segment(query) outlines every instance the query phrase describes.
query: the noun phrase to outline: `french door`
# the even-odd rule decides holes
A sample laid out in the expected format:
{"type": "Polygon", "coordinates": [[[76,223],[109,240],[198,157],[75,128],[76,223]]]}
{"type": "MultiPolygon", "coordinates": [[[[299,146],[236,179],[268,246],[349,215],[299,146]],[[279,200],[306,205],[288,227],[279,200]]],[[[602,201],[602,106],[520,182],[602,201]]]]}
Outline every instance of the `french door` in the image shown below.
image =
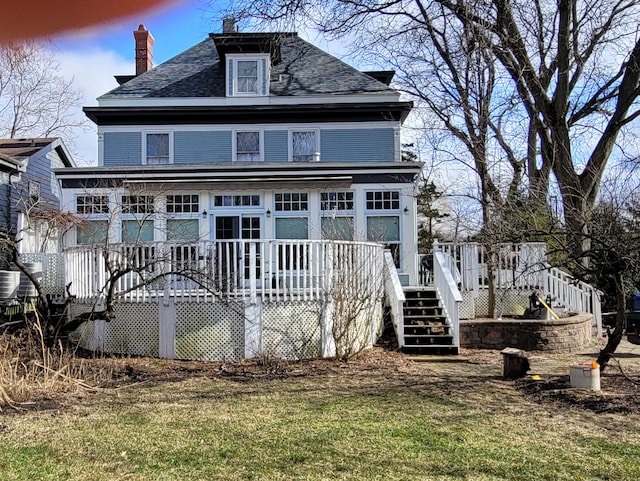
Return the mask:
{"type": "MultiPolygon", "coordinates": [[[[242,286],[246,285],[251,274],[250,243],[245,243],[243,248],[240,240],[257,240],[261,238],[261,216],[249,215],[236,215],[234,216],[215,216],[214,224],[214,239],[222,242],[218,243],[218,262],[222,267],[222,271],[227,273],[237,281],[236,285],[242,286]]],[[[261,274],[261,254],[259,245],[256,245],[255,275],[259,282],[261,274]]]]}

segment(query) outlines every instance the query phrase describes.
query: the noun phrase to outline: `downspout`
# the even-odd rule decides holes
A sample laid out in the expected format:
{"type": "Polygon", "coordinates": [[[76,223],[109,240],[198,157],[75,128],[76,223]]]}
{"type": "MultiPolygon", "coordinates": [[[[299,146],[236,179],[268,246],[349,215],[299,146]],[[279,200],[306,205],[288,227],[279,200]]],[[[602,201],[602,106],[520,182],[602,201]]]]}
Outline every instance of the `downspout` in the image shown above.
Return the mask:
{"type": "Polygon", "coordinates": [[[5,218],[7,227],[7,231],[10,232],[11,226],[11,215],[12,193],[13,188],[12,177],[17,173],[19,173],[19,169],[17,167],[8,172],[8,186],[7,193],[5,218]]]}

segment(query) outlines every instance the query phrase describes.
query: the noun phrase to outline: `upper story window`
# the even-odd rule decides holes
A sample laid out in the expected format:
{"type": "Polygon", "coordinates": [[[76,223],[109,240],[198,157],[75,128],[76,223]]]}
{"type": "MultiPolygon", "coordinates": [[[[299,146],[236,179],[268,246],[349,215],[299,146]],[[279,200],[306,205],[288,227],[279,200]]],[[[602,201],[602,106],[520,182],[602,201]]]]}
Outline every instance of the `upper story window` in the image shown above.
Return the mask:
{"type": "Polygon", "coordinates": [[[76,210],[78,214],[105,214],[109,213],[109,197],[106,195],[80,195],[76,197],[76,210]]]}
{"type": "Polygon", "coordinates": [[[319,136],[317,130],[296,130],[290,132],[291,145],[290,143],[291,160],[295,162],[312,161],[319,160],[319,136]]]}
{"type": "Polygon", "coordinates": [[[148,133],[145,135],[146,151],[145,162],[147,165],[168,164],[170,163],[170,133],[148,133]]]}
{"type": "Polygon", "coordinates": [[[259,161],[263,160],[262,149],[262,133],[259,131],[236,131],[234,136],[235,144],[235,160],[240,161],[259,161]]]}
{"type": "Polygon", "coordinates": [[[41,191],[41,186],[40,182],[36,181],[29,181],[28,184],[28,190],[29,196],[33,201],[38,200],[40,199],[41,191]]]}
{"type": "Polygon", "coordinates": [[[251,54],[227,55],[227,96],[264,96],[268,95],[269,62],[269,55],[251,54]]]}

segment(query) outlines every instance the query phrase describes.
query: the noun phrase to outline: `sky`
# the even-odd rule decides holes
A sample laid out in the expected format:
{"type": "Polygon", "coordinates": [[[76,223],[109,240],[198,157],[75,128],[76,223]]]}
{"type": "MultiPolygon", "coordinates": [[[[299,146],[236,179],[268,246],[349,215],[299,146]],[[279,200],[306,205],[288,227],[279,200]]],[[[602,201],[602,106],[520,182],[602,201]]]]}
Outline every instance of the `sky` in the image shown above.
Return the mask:
{"type": "MultiPolygon", "coordinates": [[[[139,24],[144,24],[154,37],[153,58],[154,66],[169,59],[206,38],[209,32],[217,32],[222,29],[210,21],[211,14],[206,11],[210,2],[206,0],[181,0],[169,5],[80,31],[59,34],[51,39],[53,52],[56,60],[60,65],[60,73],[66,78],[73,78],[75,84],[82,92],[82,106],[97,106],[96,98],[117,86],[114,75],[135,74],[134,42],[133,31],[137,29],[139,24]]],[[[76,156],[76,160],[79,165],[97,165],[97,137],[95,125],[88,120],[86,132],[82,132],[73,139],[64,139],[76,156]]],[[[80,107],[76,115],[85,118],[80,107]]]]}

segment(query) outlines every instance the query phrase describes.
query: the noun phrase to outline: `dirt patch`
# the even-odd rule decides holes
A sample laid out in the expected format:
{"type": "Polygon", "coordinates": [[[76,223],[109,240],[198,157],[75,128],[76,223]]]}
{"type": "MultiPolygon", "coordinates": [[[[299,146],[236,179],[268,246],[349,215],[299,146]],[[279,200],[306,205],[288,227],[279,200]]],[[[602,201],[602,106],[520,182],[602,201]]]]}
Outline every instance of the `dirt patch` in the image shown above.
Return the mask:
{"type": "Polygon", "coordinates": [[[445,396],[475,396],[481,404],[483,395],[489,400],[499,389],[502,404],[518,404],[518,398],[541,404],[556,405],[567,409],[586,410],[596,413],[640,413],[640,354],[620,352],[620,369],[614,361],[601,378],[602,391],[598,392],[570,388],[568,370],[569,360],[580,355],[529,353],[532,369],[527,377],[512,382],[502,379],[502,357],[499,351],[463,349],[461,353],[464,360],[438,362],[423,358],[420,363],[414,357],[381,347],[376,347],[347,362],[330,359],[295,361],[268,359],[245,361],[235,363],[169,360],[129,357],[86,357],[81,359],[84,382],[69,381],[66,389],[30,392],[30,396],[14,399],[13,406],[5,405],[1,414],[40,410],[53,411],[67,409],[92,397],[145,384],[179,382],[194,378],[224,379],[232,382],[249,383],[288,378],[321,378],[321,382],[337,384],[348,379],[351,390],[361,379],[362,388],[382,390],[390,386],[410,385],[430,395],[445,396]]]}

